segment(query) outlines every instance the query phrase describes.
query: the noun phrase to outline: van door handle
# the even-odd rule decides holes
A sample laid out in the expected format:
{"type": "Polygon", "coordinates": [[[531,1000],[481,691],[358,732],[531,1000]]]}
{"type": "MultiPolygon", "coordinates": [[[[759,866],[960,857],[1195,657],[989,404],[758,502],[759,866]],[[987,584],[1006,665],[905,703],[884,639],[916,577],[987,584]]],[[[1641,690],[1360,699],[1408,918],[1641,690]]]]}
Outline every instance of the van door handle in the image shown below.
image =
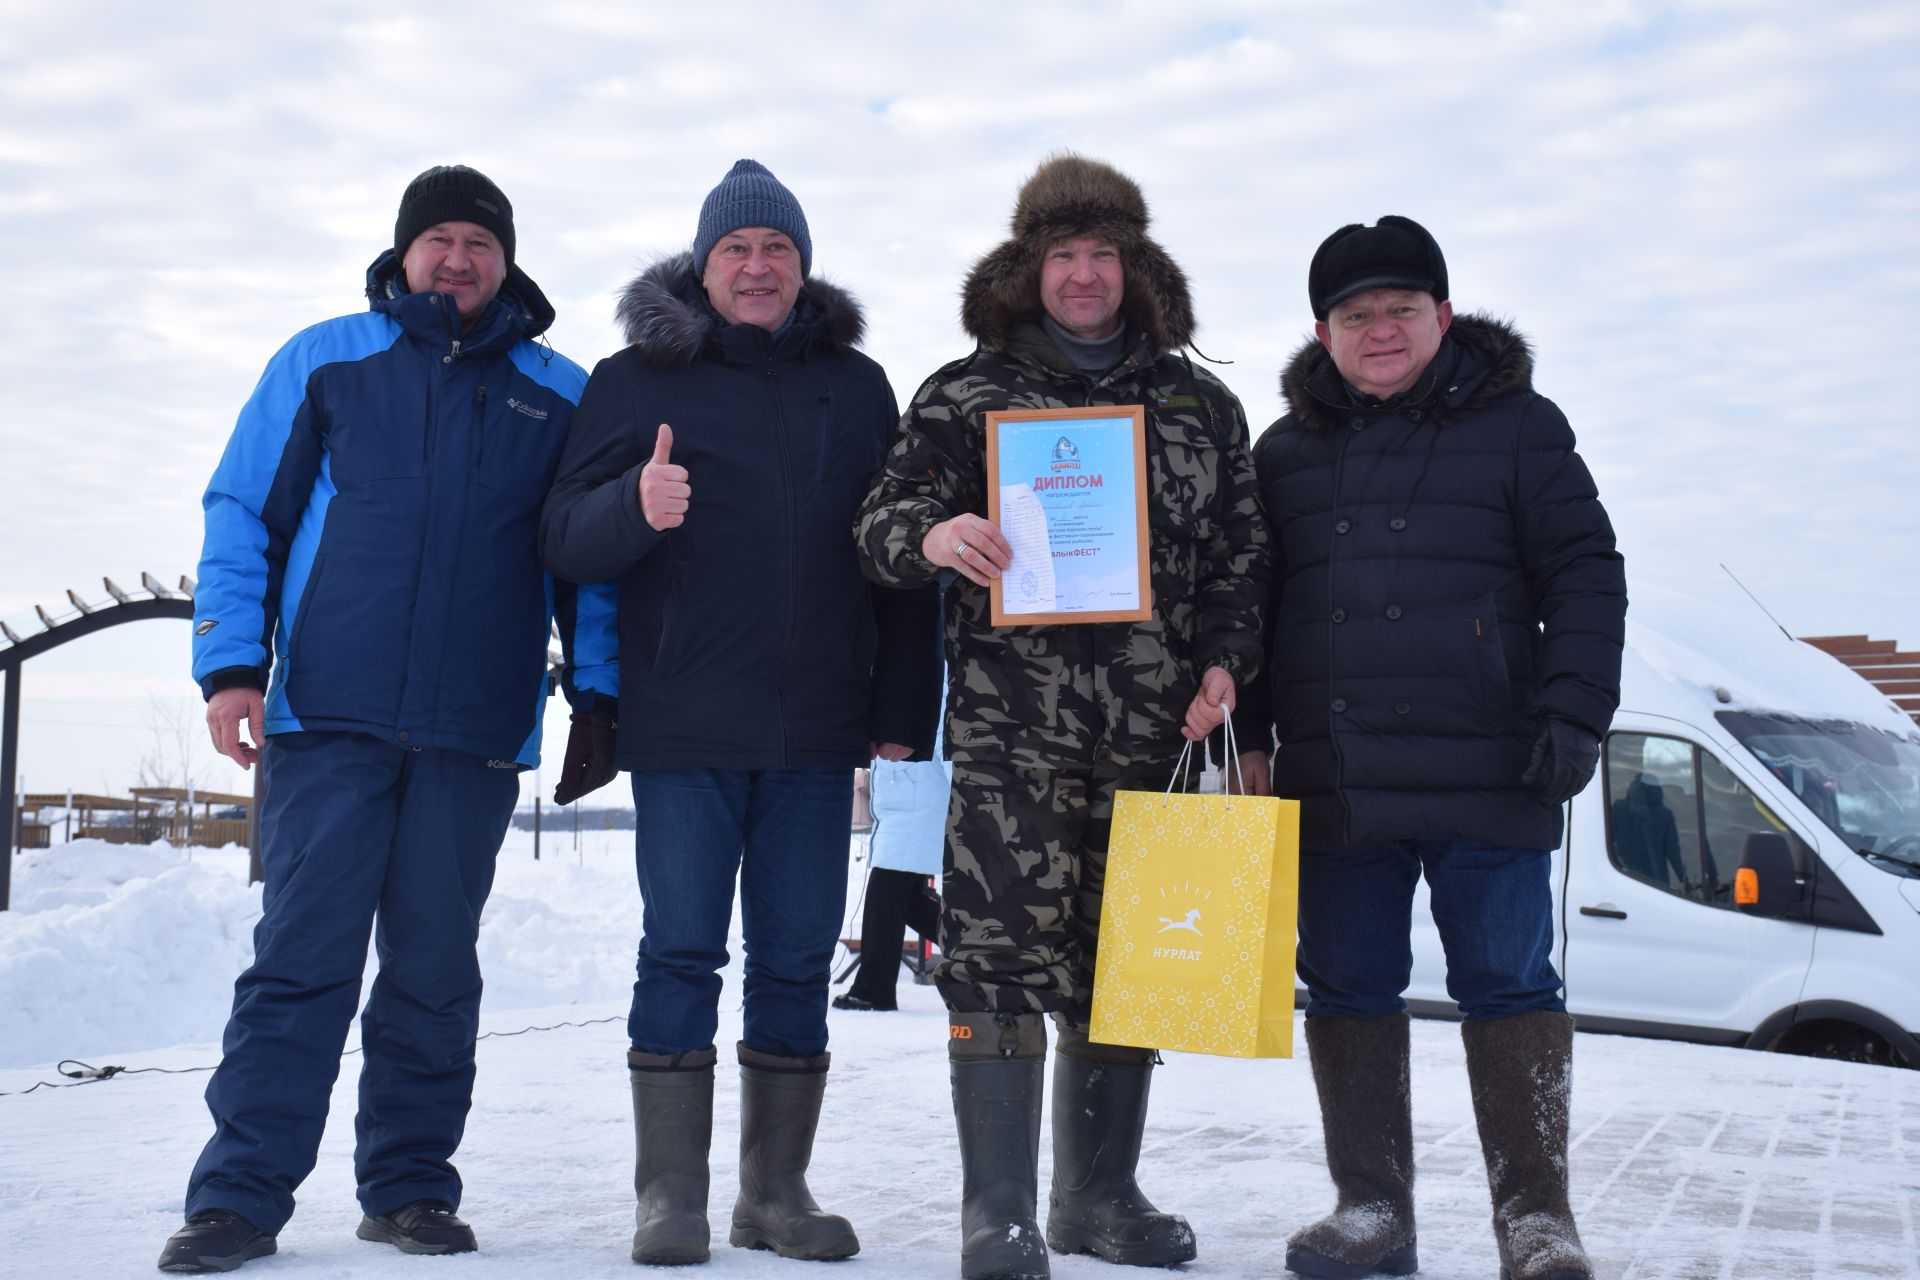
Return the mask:
{"type": "Polygon", "coordinates": [[[1583,915],[1602,918],[1623,920],[1627,918],[1626,912],[1610,907],[1581,906],[1578,911],[1583,915]]]}

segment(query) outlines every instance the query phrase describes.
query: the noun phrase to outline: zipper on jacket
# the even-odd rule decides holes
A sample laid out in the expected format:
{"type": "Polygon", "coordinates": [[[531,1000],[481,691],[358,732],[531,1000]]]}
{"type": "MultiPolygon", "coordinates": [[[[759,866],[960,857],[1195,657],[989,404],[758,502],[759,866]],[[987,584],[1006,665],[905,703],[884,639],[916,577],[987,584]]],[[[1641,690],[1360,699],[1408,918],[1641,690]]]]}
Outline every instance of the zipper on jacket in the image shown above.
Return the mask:
{"type": "Polygon", "coordinates": [[[816,489],[824,486],[827,482],[828,460],[831,454],[834,438],[832,429],[833,415],[833,394],[831,387],[819,395],[817,402],[819,406],[818,417],[820,423],[819,436],[817,443],[816,468],[813,482],[816,489]]]}
{"type": "Polygon", "coordinates": [[[461,358],[460,321],[457,308],[449,310],[449,298],[444,292],[433,295],[451,334],[449,353],[442,357],[442,364],[450,364],[461,358]]]}
{"type": "MultiPolygon", "coordinates": [[[[426,419],[423,430],[422,443],[422,468],[430,466],[436,440],[439,405],[439,384],[430,381],[426,419]]],[[[451,334],[449,353],[441,357],[443,366],[451,365],[460,354],[460,344],[457,311],[449,315],[448,298],[443,292],[432,296],[432,301],[438,306],[451,334]]]]}
{"type": "MultiPolygon", "coordinates": [[[[781,653],[777,671],[783,674],[790,658],[798,580],[799,544],[792,460],[780,404],[776,366],[770,353],[765,370],[781,464],[781,476],[785,493],[789,529],[786,540],[789,557],[785,595],[781,653]]],[[[785,713],[783,680],[776,678],[776,711],[779,722],[781,767],[789,767],[788,750],[788,721],[785,713]]]]}

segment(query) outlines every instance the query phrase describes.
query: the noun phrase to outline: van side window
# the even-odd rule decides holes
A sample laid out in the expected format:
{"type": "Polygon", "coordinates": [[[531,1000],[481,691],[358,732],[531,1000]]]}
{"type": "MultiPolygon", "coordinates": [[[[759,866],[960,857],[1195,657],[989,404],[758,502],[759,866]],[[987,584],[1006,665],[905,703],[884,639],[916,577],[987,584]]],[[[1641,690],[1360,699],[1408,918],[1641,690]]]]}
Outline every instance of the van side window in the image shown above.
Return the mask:
{"type": "Polygon", "coordinates": [[[1605,754],[1608,847],[1611,863],[1625,875],[1703,904],[1732,908],[1732,884],[1747,836],[1757,832],[1786,833],[1800,869],[1807,867],[1808,849],[1717,757],[1683,738],[1615,732],[1607,740],[1605,754]]]}
{"type": "Polygon", "coordinates": [[[1702,802],[1705,820],[1706,852],[1720,867],[1725,891],[1729,893],[1735,870],[1739,867],[1748,836],[1760,833],[1785,835],[1798,873],[1806,875],[1812,854],[1808,846],[1711,753],[1699,751],[1702,802]]]}
{"type": "Polygon", "coordinates": [[[1698,793],[1693,744],[1676,738],[1615,732],[1606,743],[1607,819],[1609,855],[1615,867],[1632,877],[1695,900],[1713,901],[1713,887],[1707,875],[1700,836],[1698,793]]]}

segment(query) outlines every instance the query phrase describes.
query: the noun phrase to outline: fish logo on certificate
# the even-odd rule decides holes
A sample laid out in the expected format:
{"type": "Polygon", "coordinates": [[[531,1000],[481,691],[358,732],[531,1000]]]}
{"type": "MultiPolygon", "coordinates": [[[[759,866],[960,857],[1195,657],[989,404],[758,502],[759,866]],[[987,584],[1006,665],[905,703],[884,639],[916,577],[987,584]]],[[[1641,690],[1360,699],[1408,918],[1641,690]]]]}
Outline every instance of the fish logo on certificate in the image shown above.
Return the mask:
{"type": "Polygon", "coordinates": [[[1143,405],[989,411],[985,416],[989,517],[1013,549],[1009,570],[989,584],[993,625],[1040,625],[1149,620],[1152,615],[1147,539],[1145,413],[1143,405]]]}

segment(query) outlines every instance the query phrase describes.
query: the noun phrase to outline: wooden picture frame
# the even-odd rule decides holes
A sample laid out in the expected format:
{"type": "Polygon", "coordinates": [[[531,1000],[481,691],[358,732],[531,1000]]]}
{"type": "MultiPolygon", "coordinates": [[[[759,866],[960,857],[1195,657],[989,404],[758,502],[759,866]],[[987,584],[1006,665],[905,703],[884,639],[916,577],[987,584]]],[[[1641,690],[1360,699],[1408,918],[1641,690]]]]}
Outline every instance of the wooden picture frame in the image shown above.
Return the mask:
{"type": "Polygon", "coordinates": [[[1143,405],[1105,405],[1080,408],[1008,409],[985,413],[988,518],[1014,547],[1014,558],[1006,573],[990,581],[991,620],[994,627],[1147,621],[1154,616],[1150,578],[1145,409],[1143,405]],[[1031,558],[1043,554],[1048,558],[1036,566],[1031,558]]]}

